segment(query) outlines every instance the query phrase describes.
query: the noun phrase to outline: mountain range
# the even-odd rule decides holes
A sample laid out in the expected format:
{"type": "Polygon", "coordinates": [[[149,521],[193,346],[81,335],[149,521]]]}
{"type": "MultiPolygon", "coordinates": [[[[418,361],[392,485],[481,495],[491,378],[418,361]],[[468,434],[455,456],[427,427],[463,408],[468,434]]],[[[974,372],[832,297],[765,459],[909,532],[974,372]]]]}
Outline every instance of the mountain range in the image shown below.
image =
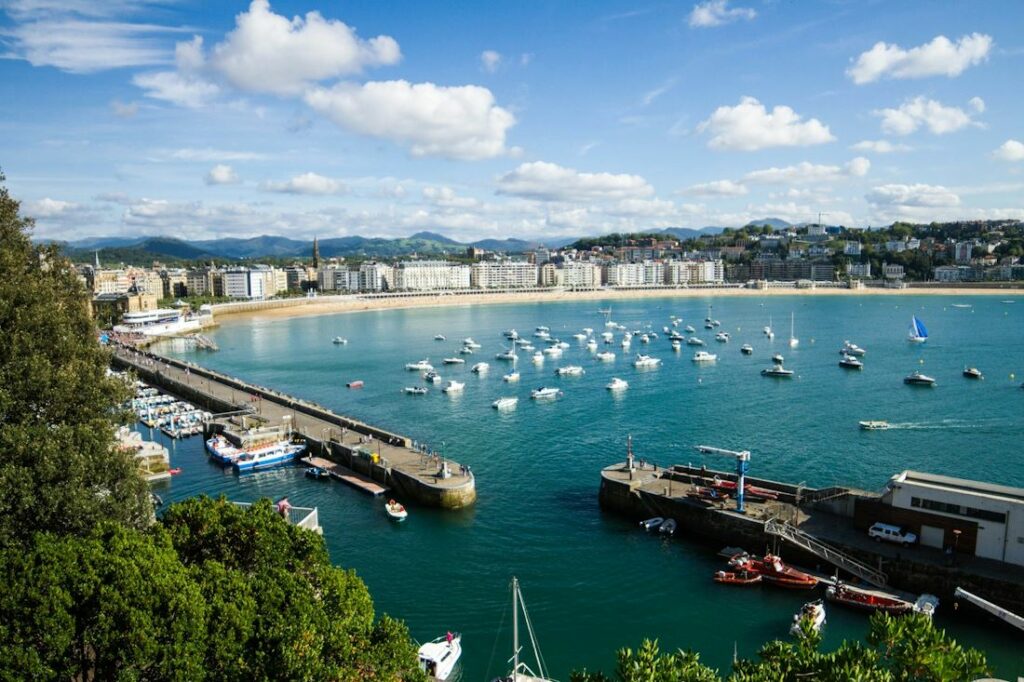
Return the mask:
{"type": "MultiPolygon", "coordinates": [[[[306,257],[311,255],[313,242],[269,235],[248,238],[226,238],[188,241],[169,237],[96,237],[60,243],[73,259],[90,260],[93,251],[107,252],[107,259],[114,257],[122,260],[169,259],[185,260],[283,258],[306,257]]],[[[389,258],[416,254],[422,256],[441,256],[463,252],[469,247],[498,252],[521,253],[541,247],[558,248],[576,241],[575,237],[547,240],[487,239],[470,242],[460,242],[437,233],[422,231],[405,238],[389,238],[352,236],[321,239],[318,244],[321,257],[374,257],[389,258]]],[[[698,229],[682,227],[670,227],[645,233],[672,235],[682,240],[698,238],[703,235],[720,233],[724,228],[711,226],[698,229]]],[[[776,229],[787,227],[791,224],[775,217],[751,222],[757,225],[769,225],[776,229]]]]}

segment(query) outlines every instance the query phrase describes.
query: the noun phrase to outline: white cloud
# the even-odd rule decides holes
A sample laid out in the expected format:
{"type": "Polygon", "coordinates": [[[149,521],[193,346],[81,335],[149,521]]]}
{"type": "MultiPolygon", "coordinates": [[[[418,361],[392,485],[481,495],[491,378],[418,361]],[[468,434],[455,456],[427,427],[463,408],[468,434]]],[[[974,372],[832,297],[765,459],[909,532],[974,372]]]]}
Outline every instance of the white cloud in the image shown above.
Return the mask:
{"type": "Polygon", "coordinates": [[[459,197],[451,187],[445,186],[439,187],[430,186],[422,188],[422,195],[425,200],[436,206],[448,208],[467,208],[476,206],[480,203],[475,199],[467,197],[459,197]]]}
{"type": "Polygon", "coordinates": [[[345,183],[339,180],[327,177],[312,172],[308,172],[296,176],[284,182],[265,182],[260,185],[261,190],[270,192],[307,195],[331,195],[347,193],[348,189],[345,183]]]}
{"type": "Polygon", "coordinates": [[[640,103],[642,107],[648,106],[670,90],[676,85],[676,78],[671,78],[661,85],[644,93],[640,103]]]}
{"type": "Polygon", "coordinates": [[[50,218],[61,215],[79,208],[77,203],[45,197],[39,200],[31,201],[25,203],[24,214],[37,218],[50,218]]]}
{"type": "Polygon", "coordinates": [[[169,158],[177,160],[201,162],[222,161],[237,161],[258,160],[266,157],[262,153],[232,150],[224,150],[207,147],[208,148],[181,148],[168,153],[169,158]]]}
{"type": "Polygon", "coordinates": [[[403,80],[360,84],[340,83],[329,89],[318,88],[306,93],[305,100],[309,106],[328,117],[340,126],[361,134],[388,139],[407,146],[413,156],[443,156],[456,159],[475,160],[495,157],[506,153],[505,143],[506,131],[517,122],[511,112],[496,105],[493,94],[486,88],[472,85],[446,87],[428,83],[412,84],[403,80]]]}
{"type": "Polygon", "coordinates": [[[857,151],[863,151],[881,154],[910,151],[911,147],[905,144],[895,143],[885,140],[864,140],[851,146],[850,149],[857,151]]]}
{"type": "Polygon", "coordinates": [[[1014,139],[1008,139],[998,148],[993,152],[993,156],[999,159],[1012,162],[1024,160],[1024,143],[1014,139]]]}
{"type": "Polygon", "coordinates": [[[874,111],[874,115],[882,118],[881,127],[885,133],[897,135],[909,135],[925,125],[931,133],[939,135],[951,133],[973,124],[978,125],[969,113],[957,107],[946,106],[937,101],[918,96],[905,102],[897,108],[887,108],[874,111]]]}
{"type": "Polygon", "coordinates": [[[582,172],[551,163],[538,161],[523,164],[499,178],[497,192],[501,194],[548,201],[574,201],[609,200],[647,197],[655,192],[644,178],[638,175],[582,172]]]}
{"type": "Polygon", "coordinates": [[[825,143],[835,140],[828,127],[815,118],[805,121],[788,106],[775,106],[770,113],[763,104],[753,97],[743,97],[737,106],[721,106],[714,111],[709,118],[697,125],[697,132],[711,134],[708,146],[715,149],[750,151],[773,147],[792,146],[805,146],[825,143]]]}
{"type": "Polygon", "coordinates": [[[906,50],[897,45],[878,42],[869,50],[861,54],[847,71],[847,75],[857,84],[869,83],[884,77],[899,79],[919,78],[931,76],[956,77],[968,68],[987,59],[993,43],[992,38],[986,34],[975,33],[961,37],[955,44],[943,35],[938,36],[928,43],[906,50]]]}
{"type": "Polygon", "coordinates": [[[217,164],[209,171],[205,178],[206,185],[220,185],[233,184],[239,182],[238,175],[231,166],[224,164],[217,164]]]}
{"type": "Polygon", "coordinates": [[[297,96],[312,83],[326,79],[360,73],[366,67],[396,64],[401,59],[399,45],[392,37],[382,35],[368,40],[360,39],[353,28],[338,20],[328,20],[315,11],[290,19],[272,12],[268,0],[253,0],[248,10],[237,15],[235,28],[213,49],[209,58],[210,66],[236,87],[244,91],[297,96]]]}
{"type": "Polygon", "coordinates": [[[486,50],[481,53],[480,58],[482,68],[489,73],[494,73],[500,66],[502,59],[502,55],[496,51],[492,50],[486,50]]]}
{"type": "Polygon", "coordinates": [[[219,87],[213,83],[183,75],[174,71],[138,73],[131,79],[136,86],[145,90],[145,95],[151,98],[169,102],[183,107],[196,109],[204,106],[208,101],[219,93],[219,87]]]}
{"type": "Polygon", "coordinates": [[[868,202],[877,206],[904,207],[954,207],[960,205],[960,199],[958,195],[946,187],[923,184],[888,184],[874,187],[866,196],[868,202]]]}
{"type": "Polygon", "coordinates": [[[690,27],[714,27],[740,20],[752,20],[758,15],[753,8],[740,7],[728,8],[728,0],[707,0],[694,5],[688,19],[690,27]]]}
{"type": "Polygon", "coordinates": [[[863,157],[856,157],[843,166],[833,165],[821,165],[804,162],[795,165],[784,167],[773,167],[748,173],[743,178],[745,182],[765,184],[796,184],[826,182],[831,182],[852,177],[863,177],[870,169],[870,161],[863,157]]]}
{"type": "Polygon", "coordinates": [[[979,113],[984,113],[986,109],[986,104],[982,98],[976,96],[968,100],[968,105],[974,112],[979,113]]]}
{"type": "Polygon", "coordinates": [[[696,184],[679,191],[679,194],[694,196],[740,196],[748,194],[749,190],[744,184],[725,179],[696,184]]]}

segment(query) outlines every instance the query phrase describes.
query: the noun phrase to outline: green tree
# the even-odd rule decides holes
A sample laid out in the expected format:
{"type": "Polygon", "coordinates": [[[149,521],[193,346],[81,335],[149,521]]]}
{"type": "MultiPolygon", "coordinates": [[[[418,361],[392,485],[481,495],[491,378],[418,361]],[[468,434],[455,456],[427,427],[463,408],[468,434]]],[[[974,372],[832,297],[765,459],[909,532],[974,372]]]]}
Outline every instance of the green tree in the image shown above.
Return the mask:
{"type": "Polygon", "coordinates": [[[76,274],[53,246],[34,247],[30,239],[32,221],[19,214],[19,204],[0,183],[0,333],[4,337],[0,349],[0,491],[0,546],[25,541],[38,531],[85,534],[101,520],[117,520],[137,528],[148,522],[152,515],[148,492],[129,454],[115,451],[113,433],[119,416],[111,409],[127,397],[127,389],[121,381],[105,376],[109,358],[97,342],[97,329],[88,312],[88,297],[76,274]]]}
{"type": "Polygon", "coordinates": [[[690,651],[678,650],[672,653],[661,654],[657,642],[644,639],[637,651],[627,648],[620,649],[617,654],[618,662],[615,677],[610,678],[601,672],[590,673],[584,670],[573,672],[570,678],[570,682],[611,682],[613,678],[616,682],[718,682],[720,678],[715,670],[699,662],[699,654],[690,651]]]}

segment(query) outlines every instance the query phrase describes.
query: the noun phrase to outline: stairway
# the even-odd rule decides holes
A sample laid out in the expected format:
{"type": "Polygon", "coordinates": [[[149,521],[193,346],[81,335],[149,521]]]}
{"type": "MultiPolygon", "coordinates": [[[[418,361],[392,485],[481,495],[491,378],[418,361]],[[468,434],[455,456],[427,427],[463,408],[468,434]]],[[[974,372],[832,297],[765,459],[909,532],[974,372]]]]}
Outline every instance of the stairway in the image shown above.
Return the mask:
{"type": "Polygon", "coordinates": [[[865,581],[878,587],[885,587],[888,579],[886,574],[819,540],[813,536],[783,521],[776,519],[771,519],[765,522],[764,529],[766,533],[782,538],[795,546],[813,554],[841,569],[865,581]]]}

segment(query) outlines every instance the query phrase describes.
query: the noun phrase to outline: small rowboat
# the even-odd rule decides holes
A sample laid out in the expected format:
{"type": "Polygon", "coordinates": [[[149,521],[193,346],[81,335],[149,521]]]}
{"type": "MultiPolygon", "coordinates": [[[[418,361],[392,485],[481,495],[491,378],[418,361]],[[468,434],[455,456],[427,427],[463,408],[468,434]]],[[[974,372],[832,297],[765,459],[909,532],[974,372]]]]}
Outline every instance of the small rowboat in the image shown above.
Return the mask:
{"type": "Polygon", "coordinates": [[[640,526],[645,530],[649,531],[658,528],[664,521],[664,517],[653,517],[646,520],[640,522],[640,526]]]}
{"type": "Polygon", "coordinates": [[[408,513],[404,506],[392,499],[385,504],[385,511],[391,519],[398,521],[403,521],[407,518],[408,513]]]}
{"type": "Polygon", "coordinates": [[[892,614],[900,614],[909,612],[914,608],[914,604],[897,597],[877,594],[846,585],[840,581],[833,586],[829,586],[826,591],[826,598],[831,602],[863,610],[876,611],[881,611],[892,614]]]}
{"type": "Polygon", "coordinates": [[[669,518],[662,523],[659,528],[659,533],[673,536],[677,526],[675,519],[669,518]]]}
{"type": "Polygon", "coordinates": [[[364,387],[364,382],[361,380],[356,380],[347,383],[346,386],[351,389],[356,389],[364,387]]]}
{"type": "Polygon", "coordinates": [[[714,574],[713,579],[716,583],[741,586],[746,586],[758,584],[763,580],[760,574],[748,571],[724,571],[720,570],[714,574]]]}
{"type": "Polygon", "coordinates": [[[168,470],[169,475],[176,475],[181,474],[182,470],[179,466],[178,468],[173,468],[168,470]]]}
{"type": "Polygon", "coordinates": [[[329,474],[326,470],[319,467],[308,467],[305,471],[305,476],[310,478],[317,479],[321,479],[329,477],[329,474]]]}

